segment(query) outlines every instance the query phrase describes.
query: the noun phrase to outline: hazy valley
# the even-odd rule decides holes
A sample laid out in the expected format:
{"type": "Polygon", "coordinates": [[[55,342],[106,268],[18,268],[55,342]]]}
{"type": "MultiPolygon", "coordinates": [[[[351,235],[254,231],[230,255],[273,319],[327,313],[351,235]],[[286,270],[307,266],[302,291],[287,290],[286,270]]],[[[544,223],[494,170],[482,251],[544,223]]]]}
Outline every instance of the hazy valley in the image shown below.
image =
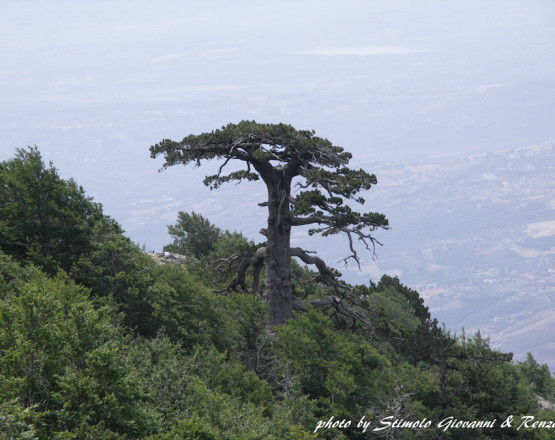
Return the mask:
{"type": "Polygon", "coordinates": [[[379,250],[379,259],[365,267],[373,273],[384,272],[398,275],[406,283],[419,291],[437,318],[459,334],[463,326],[468,334],[478,329],[491,337],[492,345],[515,353],[515,358],[522,358],[528,350],[555,369],[555,155],[552,145],[541,145],[482,155],[438,164],[398,168],[378,167],[375,171],[379,178],[379,185],[374,189],[372,203],[391,218],[392,230],[382,235],[385,246],[379,250]]]}
{"type": "MultiPolygon", "coordinates": [[[[376,237],[385,245],[376,249],[376,258],[361,249],[361,268],[351,264],[346,268],[337,263],[348,251],[345,238],[308,237],[305,231],[295,233],[293,239],[298,246],[316,251],[331,265],[335,264],[343,273],[345,279],[352,283],[366,283],[370,280],[377,281],[383,273],[398,276],[403,283],[419,291],[436,318],[454,332],[472,334],[478,329],[491,338],[492,346],[515,353],[515,359],[522,359],[529,351],[555,371],[555,153],[552,144],[544,144],[435,163],[403,166],[385,163],[361,165],[378,176],[378,184],[365,195],[367,209],[385,213],[390,220],[391,231],[377,231],[376,237]]],[[[137,202],[137,209],[130,217],[122,219],[124,225],[141,223],[144,233],[151,231],[152,243],[170,243],[169,235],[164,237],[165,225],[175,222],[177,210],[201,212],[218,226],[241,231],[254,240],[262,239],[257,232],[265,221],[264,209],[256,206],[264,197],[262,185],[255,183],[225,186],[214,192],[183,185],[185,177],[192,187],[197,187],[208,169],[184,169],[160,175],[160,182],[171,181],[173,185],[157,191],[163,196],[137,202]]]]}

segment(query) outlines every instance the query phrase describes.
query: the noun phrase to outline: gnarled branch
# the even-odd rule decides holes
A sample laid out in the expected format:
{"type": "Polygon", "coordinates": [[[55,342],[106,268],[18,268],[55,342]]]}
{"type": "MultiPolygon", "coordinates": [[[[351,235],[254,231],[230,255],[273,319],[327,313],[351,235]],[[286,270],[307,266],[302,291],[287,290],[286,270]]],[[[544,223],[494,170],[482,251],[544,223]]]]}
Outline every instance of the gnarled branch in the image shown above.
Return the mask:
{"type": "Polygon", "coordinates": [[[248,292],[248,290],[245,285],[246,272],[249,266],[253,265],[253,280],[252,293],[257,293],[259,288],[259,279],[261,270],[266,254],[266,247],[261,247],[251,256],[243,259],[238,269],[238,275],[229,285],[226,290],[233,290],[239,287],[248,292]]]}
{"type": "Polygon", "coordinates": [[[323,281],[333,287],[337,294],[341,294],[345,292],[348,288],[346,285],[338,281],[336,275],[333,270],[329,268],[323,260],[316,256],[312,256],[306,251],[300,248],[290,248],[290,256],[294,256],[300,258],[304,263],[314,265],[316,266],[318,270],[323,281]]]}

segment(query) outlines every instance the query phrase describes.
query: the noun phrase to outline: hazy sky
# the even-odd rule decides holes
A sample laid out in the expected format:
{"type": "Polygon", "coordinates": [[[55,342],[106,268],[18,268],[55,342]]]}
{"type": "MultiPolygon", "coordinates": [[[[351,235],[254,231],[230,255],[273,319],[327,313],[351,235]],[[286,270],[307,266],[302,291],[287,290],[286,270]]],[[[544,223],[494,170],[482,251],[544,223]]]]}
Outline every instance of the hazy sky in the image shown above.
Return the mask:
{"type": "MultiPolygon", "coordinates": [[[[353,164],[391,161],[399,163],[424,162],[554,140],[555,76],[555,2],[550,0],[448,1],[143,1],[14,1],[0,1],[0,161],[12,156],[15,148],[37,144],[46,159],[54,161],[64,178],[73,177],[123,225],[134,240],[144,242],[154,235],[166,234],[164,225],[154,231],[136,219],[148,211],[149,201],[167,199],[167,208],[189,210],[193,201],[210,196],[214,213],[223,200],[202,191],[199,170],[156,172],[161,162],[149,159],[148,147],[164,138],[177,139],[244,119],[289,123],[300,129],[310,129],[355,153],[353,164]]],[[[159,238],[150,246],[159,247],[159,238]]]]}

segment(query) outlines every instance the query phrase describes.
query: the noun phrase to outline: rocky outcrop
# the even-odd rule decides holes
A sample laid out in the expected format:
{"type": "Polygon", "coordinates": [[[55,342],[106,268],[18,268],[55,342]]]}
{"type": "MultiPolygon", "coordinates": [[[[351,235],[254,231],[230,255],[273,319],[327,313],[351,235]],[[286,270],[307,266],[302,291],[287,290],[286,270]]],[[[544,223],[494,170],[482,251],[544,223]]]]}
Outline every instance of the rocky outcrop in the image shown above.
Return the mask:
{"type": "Polygon", "coordinates": [[[545,411],[550,411],[555,410],[555,404],[547,400],[540,396],[538,396],[538,404],[539,408],[545,411]]]}

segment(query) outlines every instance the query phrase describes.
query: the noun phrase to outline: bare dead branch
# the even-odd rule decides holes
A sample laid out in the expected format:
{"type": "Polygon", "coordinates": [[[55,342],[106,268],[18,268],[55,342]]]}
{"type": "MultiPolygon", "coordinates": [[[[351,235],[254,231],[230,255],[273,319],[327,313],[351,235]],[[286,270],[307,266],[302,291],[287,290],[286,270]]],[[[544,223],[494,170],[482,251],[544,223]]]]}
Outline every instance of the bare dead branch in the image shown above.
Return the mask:
{"type": "Polygon", "coordinates": [[[213,265],[215,270],[220,270],[223,266],[227,266],[226,267],[227,272],[231,272],[230,271],[231,266],[240,258],[245,256],[244,255],[240,253],[236,253],[229,256],[230,257],[222,258],[218,259],[211,262],[210,265],[213,265]]]}
{"type": "Polygon", "coordinates": [[[217,175],[219,177],[220,177],[223,169],[229,162],[232,158],[230,155],[219,168],[217,175]]]}

